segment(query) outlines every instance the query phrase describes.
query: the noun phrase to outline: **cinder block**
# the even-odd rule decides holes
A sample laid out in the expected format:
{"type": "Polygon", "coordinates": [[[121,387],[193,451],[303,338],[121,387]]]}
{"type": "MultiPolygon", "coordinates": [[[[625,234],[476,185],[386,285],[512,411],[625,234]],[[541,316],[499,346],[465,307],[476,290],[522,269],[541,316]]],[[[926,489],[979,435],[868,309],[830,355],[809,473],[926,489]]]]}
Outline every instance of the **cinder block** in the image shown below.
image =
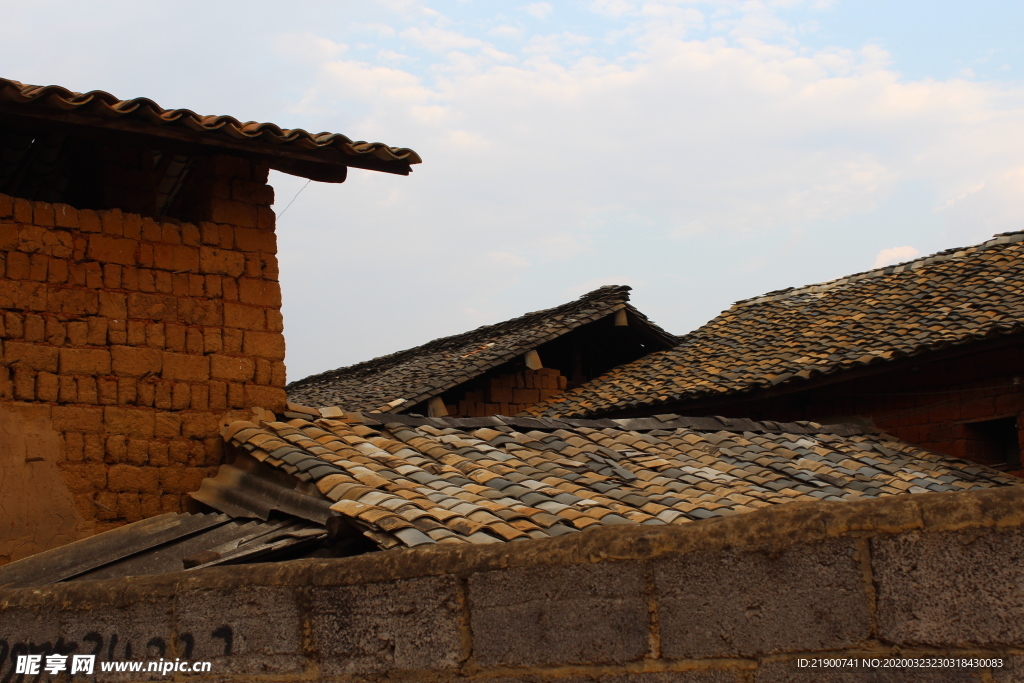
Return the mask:
{"type": "Polygon", "coordinates": [[[312,588],[309,592],[310,599],[309,616],[315,658],[319,661],[321,674],[327,676],[356,675],[422,670],[451,671],[458,666],[461,656],[461,613],[458,596],[458,578],[445,576],[378,584],[312,588]]]}
{"type": "Polygon", "coordinates": [[[472,606],[471,625],[476,660],[483,667],[622,663],[642,659],[648,650],[649,618],[640,566],[636,563],[603,564],[548,568],[525,568],[476,574],[469,578],[469,595],[472,606]]]}
{"type": "Polygon", "coordinates": [[[958,533],[905,534],[872,539],[872,570],[877,589],[877,617],[879,637],[892,643],[946,646],[968,643],[985,646],[1024,646],[1024,593],[1019,589],[1024,583],[1024,534],[1019,531],[978,530],[958,533]]]}
{"type": "Polygon", "coordinates": [[[844,648],[868,638],[871,629],[865,584],[855,552],[855,540],[835,539],[773,552],[766,549],[743,549],[692,553],[651,565],[655,576],[663,657],[670,658],[729,656],[844,648]]]}
{"type": "Polygon", "coordinates": [[[212,661],[212,668],[218,675],[233,674],[259,675],[297,673],[303,670],[305,663],[302,641],[302,621],[294,587],[247,586],[226,591],[204,590],[187,590],[176,597],[175,604],[179,631],[190,633],[194,641],[193,659],[212,661]]]}

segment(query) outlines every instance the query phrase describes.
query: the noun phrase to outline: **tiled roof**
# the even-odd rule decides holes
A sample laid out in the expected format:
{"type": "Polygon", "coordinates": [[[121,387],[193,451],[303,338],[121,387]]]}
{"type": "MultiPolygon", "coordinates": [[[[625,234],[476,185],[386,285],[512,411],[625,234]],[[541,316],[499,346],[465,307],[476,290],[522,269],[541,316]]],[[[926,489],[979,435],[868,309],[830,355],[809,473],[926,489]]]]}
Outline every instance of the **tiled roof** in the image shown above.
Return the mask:
{"type": "Polygon", "coordinates": [[[667,415],[630,420],[541,420],[529,418],[421,418],[396,414],[361,415],[330,408],[320,411],[293,406],[290,414],[263,423],[235,422],[222,431],[226,441],[264,464],[314,486],[332,509],[384,549],[439,543],[492,543],[569,534],[599,525],[687,523],[795,501],[820,499],[840,501],[917,492],[955,491],[1017,484],[1016,478],[848,425],[825,427],[809,422],[786,424],[667,415]]]}
{"type": "Polygon", "coordinates": [[[660,406],[781,386],[799,388],[800,383],[824,375],[1024,330],[1024,232],[1002,234],[982,244],[942,252],[905,263],[809,286],[778,291],[739,302],[706,325],[683,337],[679,346],[624,365],[529,410],[530,414],[567,417],[609,415],[640,409],[648,411],[660,406]]]}
{"type": "Polygon", "coordinates": [[[612,314],[620,309],[628,309],[636,321],[643,324],[668,347],[678,342],[675,338],[648,321],[645,316],[628,304],[630,286],[604,286],[566,304],[460,334],[435,340],[421,346],[377,358],[363,363],[310,376],[289,384],[286,389],[292,402],[317,406],[342,406],[351,410],[372,410],[399,412],[472,379],[574,329],[612,314]]]}
{"type": "Polygon", "coordinates": [[[344,179],[344,168],[349,166],[408,175],[410,164],[421,163],[420,157],[411,149],[390,147],[381,143],[354,141],[344,135],[333,133],[312,134],[300,129],[283,129],[271,123],[243,122],[229,116],[203,116],[186,109],[165,109],[146,97],[123,100],[103,91],[76,93],[59,86],[36,86],[0,78],[0,111],[23,116],[48,118],[74,124],[128,131],[231,149],[267,159],[272,168],[318,180],[339,182],[344,179]]]}

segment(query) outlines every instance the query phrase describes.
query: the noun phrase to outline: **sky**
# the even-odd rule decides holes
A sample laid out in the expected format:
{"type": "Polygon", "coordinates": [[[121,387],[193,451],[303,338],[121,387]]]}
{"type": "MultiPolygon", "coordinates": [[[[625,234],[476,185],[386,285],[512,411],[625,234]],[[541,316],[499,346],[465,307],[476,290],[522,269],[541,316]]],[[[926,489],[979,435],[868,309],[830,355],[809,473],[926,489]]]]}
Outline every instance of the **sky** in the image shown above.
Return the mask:
{"type": "Polygon", "coordinates": [[[740,299],[883,266],[1024,228],[1024,5],[1020,1],[876,0],[567,0],[563,2],[416,0],[264,2],[0,0],[6,38],[0,44],[0,77],[152,99],[162,105],[414,148],[424,160],[408,178],[353,169],[344,184],[322,184],[274,172],[289,381],[563,303],[606,283],[631,285],[633,303],[659,325],[679,335],[695,329],[740,299]]]}

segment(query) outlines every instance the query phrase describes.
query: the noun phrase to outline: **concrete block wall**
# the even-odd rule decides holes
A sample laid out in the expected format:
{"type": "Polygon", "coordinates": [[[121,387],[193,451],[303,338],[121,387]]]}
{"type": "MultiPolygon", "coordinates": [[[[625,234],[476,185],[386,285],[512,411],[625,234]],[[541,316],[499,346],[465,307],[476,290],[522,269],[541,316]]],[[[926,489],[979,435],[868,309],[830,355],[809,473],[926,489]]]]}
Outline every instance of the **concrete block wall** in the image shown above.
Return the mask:
{"type": "Polygon", "coordinates": [[[196,209],[209,219],[198,223],[165,222],[115,209],[94,211],[0,195],[0,411],[8,416],[9,443],[31,422],[34,432],[54,432],[59,448],[44,453],[29,445],[0,447],[6,479],[0,513],[0,563],[28,555],[67,540],[162,512],[180,510],[186,495],[221,462],[220,420],[254,406],[281,409],[285,402],[284,342],[271,190],[265,164],[225,156],[206,159],[200,169],[208,195],[196,209]],[[55,512],[48,513],[29,499],[45,477],[55,512]],[[28,470],[40,459],[47,465],[46,473],[28,470]],[[38,530],[62,528],[56,536],[38,530]]]}
{"type": "Polygon", "coordinates": [[[420,681],[669,683],[674,681],[749,683],[841,681],[1017,681],[1024,672],[1024,500],[1018,488],[974,492],[913,495],[858,502],[794,504],[684,525],[607,527],[566,537],[487,546],[447,546],[369,554],[354,558],[218,568],[170,575],[0,591],[0,650],[10,668],[13,654],[29,652],[97,652],[100,659],[179,657],[213,662],[210,675],[187,678],[199,681],[420,681]],[[797,667],[800,658],[878,658],[935,656],[1003,660],[1004,666],[966,669],[826,670],[797,667]]]}

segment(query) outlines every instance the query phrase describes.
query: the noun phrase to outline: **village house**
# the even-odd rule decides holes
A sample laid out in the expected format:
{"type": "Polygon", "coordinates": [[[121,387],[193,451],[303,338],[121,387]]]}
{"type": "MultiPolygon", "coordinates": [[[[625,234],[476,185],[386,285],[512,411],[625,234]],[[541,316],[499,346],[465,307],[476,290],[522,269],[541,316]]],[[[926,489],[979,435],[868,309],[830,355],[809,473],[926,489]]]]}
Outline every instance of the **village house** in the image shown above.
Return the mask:
{"type": "Polygon", "coordinates": [[[290,383],[286,388],[291,402],[316,407],[342,406],[350,410],[466,417],[515,414],[543,400],[601,375],[606,371],[656,351],[674,348],[678,341],[629,304],[629,286],[604,286],[561,306],[532,313],[347,367],[325,372],[290,383]]]}
{"type": "MultiPolygon", "coordinates": [[[[339,183],[350,166],[407,174],[414,152],[158,107],[153,103],[0,81],[0,237],[4,375],[0,373],[2,531],[11,562],[0,566],[0,664],[5,680],[23,675],[28,656],[60,665],[70,656],[92,657],[100,681],[114,664],[202,665],[196,681],[445,680],[625,683],[819,681],[821,672],[801,665],[811,657],[860,662],[886,658],[952,657],[951,680],[1018,681],[1024,673],[1023,564],[1024,500],[1012,475],[879,430],[893,402],[792,402],[793,419],[736,416],[729,397],[756,414],[791,386],[829,390],[822,378],[908,377],[892,396],[992,396],[991,410],[959,411],[953,421],[1009,419],[1005,382],[1015,387],[1018,281],[1013,267],[1020,236],[740,304],[681,341],[662,331],[628,304],[628,287],[605,287],[562,306],[310,378],[286,386],[268,168],[339,183]],[[951,372],[959,357],[970,359],[972,373],[951,372]],[[837,425],[807,418],[811,414],[852,419],[837,425]],[[494,415],[522,408],[537,415],[494,415]],[[912,384],[927,373],[937,384],[912,384]]],[[[929,399],[912,404],[931,416],[929,399]]]]}
{"type": "Polygon", "coordinates": [[[406,175],[420,158],[411,150],[353,141],[343,135],[303,131],[162,107],[144,98],[123,101],[104,92],[76,93],[56,86],[38,87],[0,78],[0,334],[3,357],[0,379],[0,464],[3,474],[3,503],[0,507],[0,564],[122,524],[182,508],[188,496],[222,461],[221,423],[247,415],[250,407],[285,408],[285,348],[276,249],[273,188],[266,184],[270,168],[322,182],[343,182],[349,167],[406,175]]]}
{"type": "Polygon", "coordinates": [[[1024,232],[1000,234],[989,241],[814,285],[774,292],[740,302],[697,330],[682,337],[678,347],[645,356],[527,410],[530,415],[552,417],[626,417],[665,412],[785,421],[856,422],[877,428],[925,448],[1009,471],[1021,471],[1019,427],[1024,363],[1024,232]]]}

